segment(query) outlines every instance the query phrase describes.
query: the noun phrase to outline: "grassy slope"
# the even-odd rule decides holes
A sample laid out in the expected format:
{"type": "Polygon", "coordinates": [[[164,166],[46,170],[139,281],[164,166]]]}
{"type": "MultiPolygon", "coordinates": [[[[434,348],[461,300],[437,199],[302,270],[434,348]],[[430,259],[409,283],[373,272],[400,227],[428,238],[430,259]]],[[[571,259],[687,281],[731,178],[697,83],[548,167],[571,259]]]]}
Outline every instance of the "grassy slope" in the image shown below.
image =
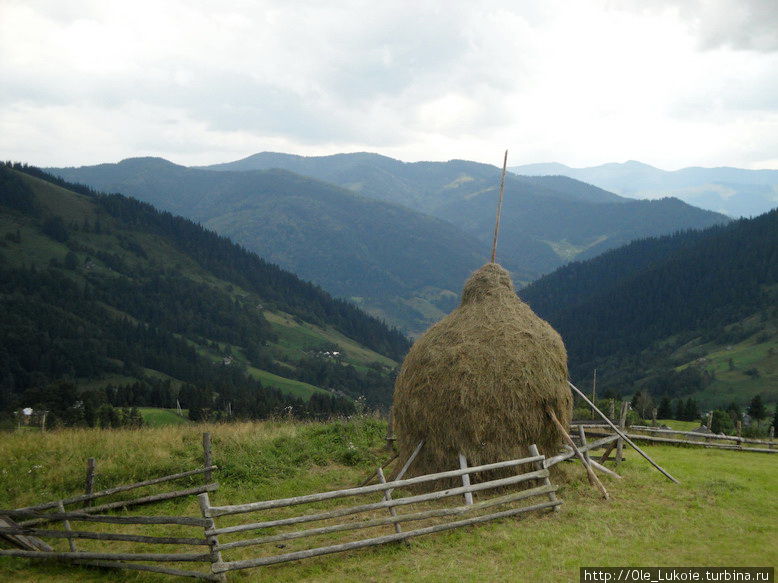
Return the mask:
{"type": "Polygon", "coordinates": [[[674,356],[684,358],[690,358],[690,362],[678,367],[678,371],[688,366],[700,366],[715,373],[715,380],[703,391],[690,395],[708,407],[723,407],[734,401],[744,408],[756,394],[761,394],[765,403],[778,403],[778,322],[774,318],[765,322],[759,322],[759,317],[751,316],[736,325],[746,329],[758,329],[755,333],[739,342],[725,345],[692,343],[678,350],[674,356]],[[745,371],[756,368],[759,373],[759,377],[749,376],[745,371]],[[734,367],[730,367],[730,358],[734,367]]]}
{"type": "MultiPolygon", "coordinates": [[[[772,542],[778,534],[778,511],[773,503],[778,492],[778,460],[772,456],[660,446],[647,447],[654,458],[682,481],[680,485],[670,483],[634,454],[622,467],[624,481],[604,480],[613,498],[602,502],[583,478],[579,465],[567,467],[571,480],[559,494],[565,502],[559,515],[538,515],[519,520],[508,520],[415,539],[410,546],[392,545],[237,573],[230,581],[451,581],[577,581],[579,566],[717,566],[776,565],[778,549],[772,542]]],[[[200,432],[212,431],[220,489],[211,499],[218,505],[319,491],[356,484],[385,454],[381,449],[384,426],[371,418],[356,421],[325,424],[269,422],[209,426],[191,425],[134,431],[69,430],[50,434],[13,434],[0,441],[0,458],[8,461],[0,475],[0,507],[17,506],[77,492],[82,488],[84,459],[90,456],[98,458],[98,488],[190,468],[200,463],[200,432]]],[[[0,580],[75,582],[116,580],[117,574],[11,559],[0,559],[0,580]]],[[[197,512],[194,501],[145,508],[141,513],[197,512]]],[[[120,574],[124,581],[149,582],[171,580],[158,576],[129,572],[120,574]]],[[[228,559],[248,558],[251,551],[239,548],[225,553],[228,559]]]]}
{"type": "MultiPolygon", "coordinates": [[[[304,357],[306,350],[329,343],[335,343],[344,353],[344,361],[358,367],[374,362],[391,367],[398,365],[394,361],[360,345],[334,329],[325,329],[303,322],[297,322],[290,316],[282,312],[276,313],[265,311],[265,315],[280,339],[272,346],[287,359],[295,360],[304,357]]],[[[24,253],[5,252],[5,256],[11,265],[18,267],[31,264],[46,266],[52,258],[62,261],[68,250],[66,246],[47,237],[27,220],[8,214],[0,214],[0,236],[19,230],[24,246],[24,253]]],[[[140,243],[158,264],[175,265],[190,279],[217,287],[236,298],[245,298],[251,295],[243,289],[218,279],[202,269],[188,257],[180,253],[162,238],[150,234],[117,230],[130,235],[140,243]]],[[[63,217],[66,224],[73,222],[82,223],[85,217],[93,222],[96,217],[92,203],[86,197],[33,177],[23,176],[35,190],[39,203],[50,212],[63,217]]],[[[248,372],[263,383],[289,394],[306,399],[316,392],[327,392],[315,386],[250,367],[248,372]]],[[[71,231],[71,236],[86,244],[121,256],[131,265],[139,262],[138,258],[118,245],[114,232],[110,235],[71,231]]],[[[106,386],[110,384],[134,382],[138,379],[127,377],[110,377],[103,379],[95,379],[79,383],[90,388],[106,386]]],[[[222,360],[223,354],[216,354],[206,345],[191,342],[199,352],[216,362],[222,360]]],[[[95,271],[106,273],[99,261],[95,261],[95,271]]],[[[167,377],[156,371],[146,370],[149,375],[167,377]]],[[[114,310],[117,316],[127,316],[114,310]]],[[[81,262],[86,258],[78,253],[81,262]]],[[[102,215],[101,221],[110,221],[102,215]]]]}
{"type": "Polygon", "coordinates": [[[186,416],[189,410],[182,410],[183,416],[178,414],[175,409],[154,408],[148,407],[142,407],[138,409],[148,427],[161,427],[171,425],[184,425],[192,422],[186,416]]]}

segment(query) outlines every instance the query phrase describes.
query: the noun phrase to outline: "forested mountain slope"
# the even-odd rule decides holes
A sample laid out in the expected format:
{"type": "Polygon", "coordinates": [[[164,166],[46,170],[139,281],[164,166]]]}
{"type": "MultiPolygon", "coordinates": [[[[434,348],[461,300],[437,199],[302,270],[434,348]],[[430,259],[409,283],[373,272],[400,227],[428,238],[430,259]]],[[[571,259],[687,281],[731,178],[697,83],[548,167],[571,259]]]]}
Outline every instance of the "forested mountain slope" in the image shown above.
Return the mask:
{"type": "MultiPolygon", "coordinates": [[[[369,311],[417,334],[454,307],[463,280],[487,259],[492,232],[500,171],[493,166],[464,161],[405,163],[382,156],[366,153],[307,158],[282,154],[264,153],[233,163],[203,169],[185,168],[160,159],[141,158],[89,167],[52,169],[56,174],[103,190],[123,192],[198,221],[338,295],[351,298],[369,311]]],[[[707,226],[728,220],[720,215],[696,209],[676,200],[632,201],[565,177],[521,177],[509,175],[506,179],[506,198],[499,255],[519,283],[526,283],[576,258],[590,257],[639,237],[667,233],[686,228],[707,226]]]]}
{"type": "Polygon", "coordinates": [[[349,399],[364,395],[372,405],[387,405],[391,395],[391,372],[409,346],[405,336],[352,306],[190,221],[120,195],[105,195],[62,182],[31,167],[0,167],[0,324],[0,409],[6,410],[54,395],[46,389],[62,381],[99,392],[99,398],[115,404],[173,406],[178,397],[182,406],[222,414],[228,405],[237,416],[261,416],[291,406],[299,415],[318,415],[334,410],[350,410],[349,399]]]}
{"type": "MultiPolygon", "coordinates": [[[[715,379],[716,371],[706,368],[707,355],[748,340],[772,372],[775,356],[769,349],[776,344],[775,330],[778,320],[778,210],[752,219],[742,219],[725,226],[638,241],[587,261],[572,263],[535,282],[520,292],[538,314],[545,318],[562,334],[568,348],[572,375],[580,379],[589,379],[593,368],[598,367],[598,385],[622,390],[638,381],[647,383],[658,391],[701,391],[715,379]],[[665,378],[660,382],[648,382],[659,377],[665,378]]],[[[774,385],[770,393],[772,400],[777,397],[774,385]]]]}

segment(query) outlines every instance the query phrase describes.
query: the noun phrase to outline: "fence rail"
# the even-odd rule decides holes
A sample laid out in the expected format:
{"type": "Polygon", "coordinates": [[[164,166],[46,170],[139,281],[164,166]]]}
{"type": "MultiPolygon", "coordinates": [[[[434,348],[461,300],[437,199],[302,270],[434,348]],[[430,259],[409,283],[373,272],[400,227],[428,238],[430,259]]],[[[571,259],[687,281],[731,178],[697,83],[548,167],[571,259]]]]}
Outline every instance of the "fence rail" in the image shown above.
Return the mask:
{"type": "MultiPolygon", "coordinates": [[[[534,450],[529,457],[469,467],[462,455],[457,469],[403,479],[402,474],[411,464],[407,463],[393,481],[380,480],[377,484],[279,499],[224,506],[211,506],[207,493],[199,496],[203,517],[208,519],[281,509],[339,499],[379,496],[379,501],[370,501],[280,518],[268,517],[264,520],[219,527],[215,524],[204,532],[212,543],[213,575],[222,575],[230,571],[246,569],[368,547],[539,510],[554,509],[563,503],[556,496],[557,487],[549,483],[549,471],[543,465],[547,458],[534,450]],[[258,551],[261,556],[232,560],[224,560],[220,553],[240,548],[253,547],[286,541],[389,526],[393,532],[332,544],[321,544],[280,554],[272,554],[272,550],[258,551]],[[220,536],[301,524],[317,521],[329,521],[321,526],[278,533],[272,532],[228,542],[219,542],[220,536]],[[396,490],[452,478],[461,478],[463,485],[392,498],[391,493],[396,490]],[[472,494],[530,482],[537,481],[539,486],[474,502],[472,494]],[[464,495],[465,505],[425,508],[405,513],[397,510],[413,504],[425,504],[464,495]],[[482,511],[511,505],[539,496],[546,497],[548,501],[481,514],[482,511]],[[478,476],[494,470],[522,471],[518,474],[476,481],[478,476]],[[388,511],[386,516],[368,516],[361,520],[337,521],[341,517],[376,511],[388,511]],[[445,520],[405,531],[399,527],[403,523],[445,520]],[[526,471],[519,470],[520,466],[529,466],[526,471]]],[[[418,446],[410,462],[420,450],[418,446]]],[[[376,472],[380,479],[383,472],[376,472]]]]}

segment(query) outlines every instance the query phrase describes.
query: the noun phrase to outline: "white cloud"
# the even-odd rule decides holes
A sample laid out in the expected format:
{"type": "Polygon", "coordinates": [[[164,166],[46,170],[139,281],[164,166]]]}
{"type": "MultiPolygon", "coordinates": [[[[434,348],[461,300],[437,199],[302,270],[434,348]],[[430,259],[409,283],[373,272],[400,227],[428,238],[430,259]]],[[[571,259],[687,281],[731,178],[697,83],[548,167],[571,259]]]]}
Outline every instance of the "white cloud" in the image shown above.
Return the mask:
{"type": "Polygon", "coordinates": [[[4,1],[0,6],[0,156],[45,165],[96,163],[136,155],[161,155],[179,163],[198,164],[228,160],[268,149],[310,154],[369,149],[407,160],[462,158],[498,163],[502,149],[509,146],[513,163],[556,160],[579,166],[632,158],[669,168],[695,164],[776,165],[778,64],[774,3],[755,0],[735,10],[733,0],[642,3],[634,1],[488,1],[483,3],[430,1],[379,3],[349,1],[248,2],[235,0],[215,4],[208,2],[4,1]]]}

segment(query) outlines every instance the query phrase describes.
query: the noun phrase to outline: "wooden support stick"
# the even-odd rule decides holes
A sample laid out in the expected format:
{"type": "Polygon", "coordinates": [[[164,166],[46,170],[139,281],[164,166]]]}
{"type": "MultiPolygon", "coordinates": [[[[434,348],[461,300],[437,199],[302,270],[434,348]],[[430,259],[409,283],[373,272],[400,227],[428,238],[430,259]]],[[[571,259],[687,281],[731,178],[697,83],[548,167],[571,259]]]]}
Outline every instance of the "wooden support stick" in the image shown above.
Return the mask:
{"type": "MultiPolygon", "coordinates": [[[[611,427],[618,434],[643,457],[663,474],[676,484],[680,482],[677,480],[657,464],[641,449],[636,445],[617,427],[597,408],[592,404],[597,412],[611,427]]],[[[587,397],[576,387],[572,383],[568,381],[569,386],[586,401],[588,401],[587,397]]]]}
{"type": "MultiPolygon", "coordinates": [[[[536,444],[531,444],[528,449],[531,456],[535,457],[540,455],[539,451],[536,444]]],[[[535,470],[540,470],[544,468],[544,462],[539,461],[537,462],[533,462],[533,466],[535,470]]],[[[558,500],[556,494],[554,490],[550,491],[548,495],[550,501],[555,502],[558,500]]],[[[544,486],[551,487],[550,478],[547,476],[541,480],[544,486]]],[[[553,511],[557,513],[560,509],[560,506],[557,505],[553,507],[553,511]]]]}
{"type": "Polygon", "coordinates": [[[396,481],[401,479],[409,468],[418,455],[424,443],[424,440],[421,440],[418,444],[405,463],[394,478],[393,481],[396,481]]]}
{"type": "MultiPolygon", "coordinates": [[[[368,485],[373,479],[377,477],[378,472],[373,472],[363,481],[356,487],[362,487],[368,485]]],[[[381,469],[385,469],[386,468],[399,457],[399,454],[394,454],[391,458],[382,464],[381,469]]]]}
{"type": "MultiPolygon", "coordinates": [[[[88,496],[92,495],[94,493],[94,489],[95,473],[96,467],[95,458],[88,458],[87,463],[86,471],[85,488],[85,495],[88,496]]],[[[91,506],[93,501],[89,499],[84,501],[84,507],[91,506]]]]}
{"type": "Polygon", "coordinates": [[[609,495],[607,491],[595,474],[591,467],[584,456],[580,451],[557,417],[552,409],[548,406],[547,412],[550,417],[569,445],[571,446],[587,472],[590,484],[594,485],[599,489],[606,500],[609,499],[609,495]]]}
{"type": "MultiPolygon", "coordinates": [[[[460,469],[467,469],[468,467],[466,459],[463,453],[460,452],[458,455],[460,469]]],[[[461,476],[463,487],[470,487],[470,476],[467,472],[461,476]]],[[[464,495],[465,502],[468,506],[473,504],[473,497],[471,492],[466,492],[464,495]]]]}
{"type": "Polygon", "coordinates": [[[497,242],[500,224],[502,205],[503,205],[504,191],[504,184],[507,166],[507,162],[508,150],[505,150],[504,161],[500,182],[498,202],[495,227],[493,238],[491,254],[491,263],[495,263],[497,242]]]}
{"type": "MultiPolygon", "coordinates": [[[[74,540],[72,536],[67,536],[69,548],[71,552],[77,552],[77,548],[74,540]]],[[[66,518],[63,522],[64,528],[67,533],[71,533],[72,529],[69,521],[66,518]]],[[[63,513],[65,512],[64,504],[60,501],[58,505],[58,510],[63,513]]]]}
{"type": "Polygon", "coordinates": [[[595,460],[590,459],[589,461],[592,467],[606,474],[618,479],[622,479],[622,476],[621,476],[615,472],[604,466],[595,460]]]}
{"type": "MultiPolygon", "coordinates": [[[[581,446],[584,447],[587,445],[587,442],[584,428],[581,426],[578,427],[579,433],[579,437],[581,442],[581,446]]],[[[590,451],[586,450],[582,452],[588,464],[591,462],[589,452],[590,451]]]]}
{"type": "Polygon", "coordinates": [[[616,446],[615,442],[607,446],[607,447],[604,452],[599,461],[600,464],[603,464],[608,460],[609,456],[613,450],[616,446]]]}
{"type": "MultiPolygon", "coordinates": [[[[625,430],[626,422],[626,417],[630,406],[627,401],[623,401],[621,407],[619,421],[619,427],[623,430],[625,430]]],[[[616,445],[616,467],[618,467],[623,460],[623,440],[620,435],[616,445]]]]}
{"type": "MultiPolygon", "coordinates": [[[[382,468],[379,467],[377,471],[379,478],[380,483],[386,483],[386,479],[383,472],[382,468]]],[[[383,498],[387,502],[393,499],[392,498],[391,491],[384,491],[383,498]]],[[[397,512],[396,507],[390,505],[389,510],[391,516],[397,518],[397,512]]],[[[399,533],[403,531],[399,523],[395,522],[394,525],[395,532],[399,533]]]]}
{"type": "Polygon", "coordinates": [[[211,449],[211,436],[210,432],[203,432],[203,445],[204,467],[205,471],[204,476],[204,480],[206,484],[210,483],[212,480],[212,473],[211,469],[212,464],[211,449]]]}

